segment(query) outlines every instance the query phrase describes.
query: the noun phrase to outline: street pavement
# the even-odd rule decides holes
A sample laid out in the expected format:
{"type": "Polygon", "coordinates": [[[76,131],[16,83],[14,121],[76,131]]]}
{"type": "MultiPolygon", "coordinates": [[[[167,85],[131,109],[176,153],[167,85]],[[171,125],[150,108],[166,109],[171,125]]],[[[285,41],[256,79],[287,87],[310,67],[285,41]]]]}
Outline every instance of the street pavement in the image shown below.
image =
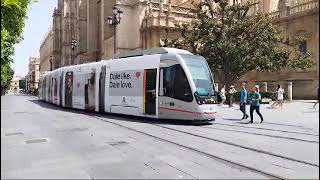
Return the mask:
{"type": "Polygon", "coordinates": [[[247,124],[248,120],[241,120],[241,113],[237,104],[233,107],[218,106],[218,119],[210,124],[202,125],[192,125],[178,121],[158,120],[111,114],[102,114],[62,108],[39,100],[35,96],[17,95],[7,95],[1,97],[1,178],[33,178],[70,178],[93,179],[105,178],[156,179],[197,179],[201,178],[218,179],[285,179],[289,178],[302,179],[319,179],[319,107],[313,108],[312,101],[295,101],[285,104],[283,109],[270,109],[268,105],[262,105],[261,110],[265,121],[261,124],[258,116],[254,113],[254,124],[247,124]]]}

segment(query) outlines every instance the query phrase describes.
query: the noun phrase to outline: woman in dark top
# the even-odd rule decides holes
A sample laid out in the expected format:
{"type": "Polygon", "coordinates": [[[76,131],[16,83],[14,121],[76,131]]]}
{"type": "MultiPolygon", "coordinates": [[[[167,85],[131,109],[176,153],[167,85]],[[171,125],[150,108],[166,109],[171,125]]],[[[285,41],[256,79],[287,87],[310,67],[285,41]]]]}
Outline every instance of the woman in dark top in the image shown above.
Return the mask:
{"type": "Polygon", "coordinates": [[[252,97],[252,102],[250,108],[250,116],[251,120],[250,123],[253,123],[253,113],[255,109],[257,113],[260,117],[261,121],[262,124],[263,120],[263,117],[261,113],[260,112],[260,104],[261,96],[259,92],[259,87],[257,84],[254,88],[254,91],[252,97]]]}

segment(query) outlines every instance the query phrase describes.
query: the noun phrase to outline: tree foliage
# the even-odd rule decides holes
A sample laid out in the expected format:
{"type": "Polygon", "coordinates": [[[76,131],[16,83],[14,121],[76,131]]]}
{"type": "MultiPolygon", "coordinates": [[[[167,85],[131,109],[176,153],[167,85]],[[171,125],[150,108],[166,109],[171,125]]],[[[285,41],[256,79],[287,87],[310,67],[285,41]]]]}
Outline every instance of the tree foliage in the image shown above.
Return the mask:
{"type": "Polygon", "coordinates": [[[164,46],[187,49],[196,54],[202,55],[206,58],[211,69],[220,74],[219,79],[228,86],[232,84],[247,72],[255,70],[262,71],[277,71],[286,68],[300,68],[304,69],[312,66],[313,62],[310,57],[310,53],[301,53],[298,49],[298,44],[305,40],[302,38],[298,38],[291,41],[291,43],[283,43],[286,39],[281,34],[280,28],[274,25],[267,14],[258,13],[253,15],[249,15],[250,10],[258,3],[249,2],[242,4],[229,5],[225,1],[221,0],[217,8],[212,9],[209,1],[202,2],[199,4],[195,4],[191,12],[194,16],[191,23],[176,24],[176,30],[181,33],[181,37],[174,39],[164,39],[164,46]]]}
{"type": "Polygon", "coordinates": [[[22,35],[25,21],[27,17],[26,15],[28,6],[31,2],[30,0],[1,0],[1,91],[3,91],[9,87],[12,77],[14,73],[11,64],[13,61],[14,45],[22,40],[22,35]]]}

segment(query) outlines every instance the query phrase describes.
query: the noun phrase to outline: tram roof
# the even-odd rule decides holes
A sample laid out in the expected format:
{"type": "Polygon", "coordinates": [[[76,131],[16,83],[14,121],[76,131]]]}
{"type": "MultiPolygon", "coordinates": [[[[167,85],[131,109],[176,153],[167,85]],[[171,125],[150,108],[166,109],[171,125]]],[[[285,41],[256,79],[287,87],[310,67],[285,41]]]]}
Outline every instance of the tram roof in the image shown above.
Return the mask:
{"type": "MultiPolygon", "coordinates": [[[[112,55],[112,58],[107,60],[118,59],[124,58],[141,56],[145,55],[162,54],[179,54],[177,53],[184,54],[189,54],[193,55],[190,52],[182,49],[172,48],[165,47],[161,47],[159,48],[155,48],[140,50],[130,51],[116,54],[112,55]]],[[[52,71],[50,71],[42,72],[41,75],[46,75],[51,74],[57,71],[59,71],[63,69],[79,67],[86,65],[92,65],[100,63],[106,60],[100,60],[101,61],[95,62],[87,63],[75,65],[61,67],[52,71]]]]}
{"type": "Polygon", "coordinates": [[[170,53],[175,54],[179,53],[184,54],[193,54],[188,51],[181,49],[174,48],[160,47],[161,48],[156,48],[140,50],[131,51],[115,54],[112,57],[112,59],[126,58],[131,57],[141,56],[146,55],[161,54],[165,54],[170,53]]]}

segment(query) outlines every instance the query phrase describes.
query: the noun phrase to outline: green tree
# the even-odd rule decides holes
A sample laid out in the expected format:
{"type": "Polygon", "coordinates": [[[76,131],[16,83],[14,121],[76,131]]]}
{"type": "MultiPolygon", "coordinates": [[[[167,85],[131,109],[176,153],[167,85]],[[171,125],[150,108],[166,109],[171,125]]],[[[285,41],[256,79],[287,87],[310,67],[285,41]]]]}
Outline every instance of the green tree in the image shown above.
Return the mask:
{"type": "Polygon", "coordinates": [[[176,24],[176,30],[181,33],[181,38],[164,40],[164,46],[174,47],[187,49],[196,54],[202,55],[206,58],[211,69],[215,71],[219,79],[228,87],[248,72],[253,70],[262,71],[276,71],[285,68],[300,68],[304,69],[313,65],[313,61],[310,58],[310,53],[301,53],[298,48],[299,43],[305,40],[301,38],[297,38],[288,43],[284,43],[286,39],[281,34],[280,28],[274,25],[268,15],[260,13],[253,15],[248,14],[249,10],[254,7],[258,3],[249,2],[242,4],[229,5],[225,0],[221,0],[217,8],[213,9],[209,0],[195,5],[191,12],[193,18],[192,23],[176,24]]]}
{"type": "Polygon", "coordinates": [[[25,23],[27,10],[32,0],[1,0],[1,91],[3,91],[9,87],[12,77],[14,73],[11,64],[13,61],[14,45],[22,40],[22,36],[23,30],[25,23]]]}

